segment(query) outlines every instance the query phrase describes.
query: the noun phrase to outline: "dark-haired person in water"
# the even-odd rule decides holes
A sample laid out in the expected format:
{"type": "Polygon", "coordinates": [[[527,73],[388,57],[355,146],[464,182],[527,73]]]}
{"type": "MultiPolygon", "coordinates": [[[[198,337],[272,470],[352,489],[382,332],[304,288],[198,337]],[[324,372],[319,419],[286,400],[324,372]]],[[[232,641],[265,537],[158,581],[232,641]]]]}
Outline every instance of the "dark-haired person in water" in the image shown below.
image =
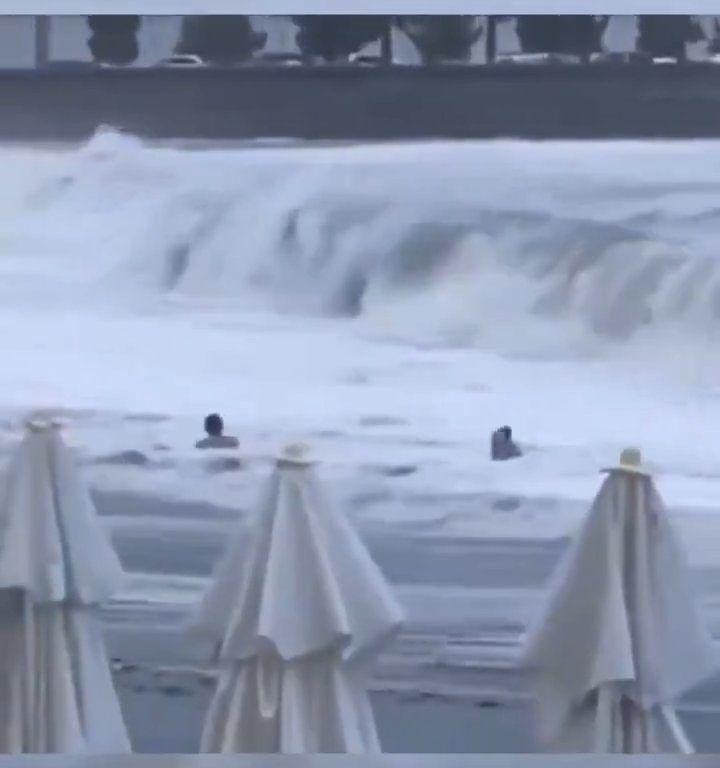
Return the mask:
{"type": "Polygon", "coordinates": [[[491,459],[494,461],[504,461],[520,457],[522,456],[522,452],[519,447],[514,441],[512,435],[512,429],[508,426],[504,426],[492,433],[491,440],[491,459]]]}
{"type": "Polygon", "coordinates": [[[239,441],[236,437],[224,435],[224,422],[220,415],[214,413],[207,416],[204,422],[204,426],[207,436],[196,443],[196,448],[201,449],[210,449],[235,448],[239,447],[239,441]]]}

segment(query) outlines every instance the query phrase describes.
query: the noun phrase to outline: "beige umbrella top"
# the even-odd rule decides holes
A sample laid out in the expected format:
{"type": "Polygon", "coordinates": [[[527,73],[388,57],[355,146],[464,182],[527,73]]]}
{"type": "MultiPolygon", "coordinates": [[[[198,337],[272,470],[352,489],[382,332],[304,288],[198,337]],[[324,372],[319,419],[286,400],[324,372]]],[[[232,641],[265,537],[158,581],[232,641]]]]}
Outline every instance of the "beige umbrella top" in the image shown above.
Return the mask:
{"type": "Polygon", "coordinates": [[[8,469],[0,495],[0,589],[19,588],[27,591],[35,603],[75,602],[88,605],[102,603],[119,590],[123,579],[123,570],[107,533],[102,527],[90,495],[78,472],[74,455],[64,442],[59,422],[37,418],[28,422],[25,436],[16,451],[8,469]]]}
{"type": "Polygon", "coordinates": [[[246,542],[239,540],[231,546],[199,608],[191,627],[192,632],[222,643],[221,658],[235,660],[251,657],[268,646],[285,661],[336,648],[345,661],[373,653],[395,637],[403,624],[403,612],[380,571],[345,515],[329,503],[307,448],[292,444],[281,453],[262,495],[251,540],[246,542]]]}
{"type": "Polygon", "coordinates": [[[610,468],[581,528],[554,579],[546,609],[530,635],[525,662],[537,672],[543,738],[553,741],[589,694],[613,683],[642,710],[669,703],[717,671],[709,633],[701,620],[686,558],[672,526],[671,519],[637,448],[625,450],[617,467],[610,468]]]}

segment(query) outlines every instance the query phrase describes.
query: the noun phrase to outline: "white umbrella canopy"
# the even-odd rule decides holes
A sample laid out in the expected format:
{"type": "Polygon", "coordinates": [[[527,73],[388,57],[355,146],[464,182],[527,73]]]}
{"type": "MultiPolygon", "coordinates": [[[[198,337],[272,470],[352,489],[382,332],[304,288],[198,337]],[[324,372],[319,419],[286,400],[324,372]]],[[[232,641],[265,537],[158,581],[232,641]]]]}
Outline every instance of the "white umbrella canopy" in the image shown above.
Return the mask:
{"type": "Polygon", "coordinates": [[[202,752],[329,753],[369,753],[381,751],[366,688],[375,656],[394,639],[402,625],[403,615],[383,576],[345,516],[329,506],[312,463],[306,459],[302,449],[291,447],[276,465],[263,496],[256,525],[246,546],[239,538],[224,558],[193,622],[193,631],[217,643],[221,677],[204,726],[202,752]]]}
{"type": "Polygon", "coordinates": [[[0,494],[0,753],[123,753],[131,750],[116,694],[96,608],[119,589],[124,574],[116,554],[98,520],[93,504],[56,423],[35,421],[28,424],[28,429],[11,462],[0,494]]]}
{"type": "Polygon", "coordinates": [[[610,470],[573,545],[559,569],[547,608],[530,635],[525,662],[537,675],[542,740],[551,749],[562,752],[649,753],[666,752],[685,753],[693,751],[672,707],[672,701],[717,672],[710,636],[701,622],[685,556],[651,476],[641,467],[639,450],[624,450],[619,467],[610,470]]]}

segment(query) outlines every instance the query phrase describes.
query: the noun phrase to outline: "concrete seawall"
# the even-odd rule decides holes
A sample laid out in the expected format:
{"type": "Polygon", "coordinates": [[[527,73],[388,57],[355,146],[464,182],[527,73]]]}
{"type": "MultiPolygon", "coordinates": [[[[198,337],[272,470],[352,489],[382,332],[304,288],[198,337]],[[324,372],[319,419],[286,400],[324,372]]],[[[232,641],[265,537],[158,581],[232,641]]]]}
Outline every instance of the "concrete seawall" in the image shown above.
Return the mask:
{"type": "Polygon", "coordinates": [[[268,137],[337,140],[383,140],[437,138],[460,139],[510,137],[538,139],[665,138],[720,138],[720,66],[706,64],[664,65],[534,67],[530,66],[360,67],[250,67],[230,69],[110,69],[0,70],[0,140],[77,140],[90,135],[99,124],[109,124],[150,138],[229,139],[268,137]]]}

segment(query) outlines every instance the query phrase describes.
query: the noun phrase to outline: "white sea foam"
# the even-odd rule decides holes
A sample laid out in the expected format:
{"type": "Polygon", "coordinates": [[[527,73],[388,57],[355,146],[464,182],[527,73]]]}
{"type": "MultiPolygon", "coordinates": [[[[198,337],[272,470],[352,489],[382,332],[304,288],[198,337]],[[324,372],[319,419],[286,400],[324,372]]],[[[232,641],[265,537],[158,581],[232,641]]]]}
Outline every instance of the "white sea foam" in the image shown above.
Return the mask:
{"type": "Polygon", "coordinates": [[[158,469],[94,466],[90,471],[99,482],[234,503],[265,469],[261,461],[241,478],[209,476],[191,452],[200,417],[217,409],[242,437],[245,454],[269,457],[281,439],[303,437],[315,442],[330,474],[350,497],[371,489],[386,498],[357,512],[369,524],[443,519],[465,534],[543,535],[572,528],[575,511],[509,515],[478,505],[478,517],[454,516],[448,505],[421,501],[442,495],[587,500],[597,485],[597,471],[627,443],[637,443],[660,472],[668,499],[678,507],[713,511],[719,506],[720,446],[712,426],[719,422],[720,261],[716,249],[720,212],[720,143],[577,143],[506,142],[325,147],[278,146],[194,149],[150,146],[133,137],[102,131],[80,150],[0,148],[0,332],[3,352],[0,387],[8,410],[51,404],[97,412],[92,418],[77,417],[72,432],[89,458],[132,447],[167,465],[158,469]],[[507,421],[532,448],[523,461],[500,466],[487,461],[488,431],[507,421]],[[127,413],[164,413],[171,421],[122,422],[127,413]],[[376,466],[413,465],[418,472],[389,479],[376,466]]]}

